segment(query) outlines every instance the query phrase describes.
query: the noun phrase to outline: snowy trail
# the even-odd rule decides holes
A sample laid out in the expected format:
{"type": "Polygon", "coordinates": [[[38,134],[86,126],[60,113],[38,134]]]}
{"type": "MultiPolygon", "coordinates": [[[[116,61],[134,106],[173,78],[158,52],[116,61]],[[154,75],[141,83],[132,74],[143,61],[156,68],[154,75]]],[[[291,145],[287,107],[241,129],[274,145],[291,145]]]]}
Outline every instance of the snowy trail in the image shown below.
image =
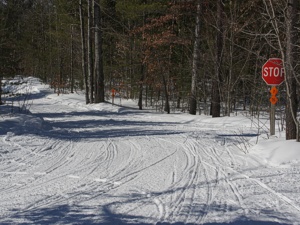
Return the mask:
{"type": "Polygon", "coordinates": [[[173,224],[300,224],[300,195],[290,195],[289,189],[296,185],[295,180],[300,179],[300,171],[299,167],[269,169],[264,163],[242,152],[235,143],[236,125],[231,125],[230,121],[221,121],[214,124],[192,116],[180,118],[180,114],[169,115],[137,111],[107,104],[87,106],[75,98],[67,100],[68,96],[58,97],[54,95],[49,95],[35,101],[31,109],[33,115],[43,117],[45,128],[33,132],[19,133],[10,132],[0,137],[0,224],[173,224]],[[284,186],[277,186],[278,181],[291,182],[284,186]],[[229,138],[225,143],[222,134],[229,138]]]}

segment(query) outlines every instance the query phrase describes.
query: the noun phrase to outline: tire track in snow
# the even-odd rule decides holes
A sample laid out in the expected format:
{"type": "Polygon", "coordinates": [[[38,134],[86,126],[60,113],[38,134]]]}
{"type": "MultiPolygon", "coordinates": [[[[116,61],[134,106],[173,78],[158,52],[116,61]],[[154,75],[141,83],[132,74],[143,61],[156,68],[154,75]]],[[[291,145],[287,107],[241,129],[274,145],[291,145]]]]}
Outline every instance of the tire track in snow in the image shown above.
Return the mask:
{"type": "MultiPolygon", "coordinates": [[[[87,158],[88,159],[85,164],[88,164],[83,167],[87,170],[86,175],[88,177],[95,177],[96,175],[98,176],[98,172],[102,170],[102,167],[105,162],[104,157],[105,153],[106,155],[106,150],[104,150],[105,146],[102,142],[98,143],[95,143],[92,148],[96,150],[91,151],[87,158]],[[87,165],[87,169],[86,167],[87,165]],[[95,172],[95,176],[94,174],[95,172]]],[[[100,182],[106,180],[106,178],[97,178],[93,179],[100,182]]]]}
{"type": "MultiPolygon", "coordinates": [[[[195,200],[197,195],[196,190],[199,183],[201,183],[201,177],[202,172],[205,180],[204,183],[208,183],[207,182],[206,172],[201,169],[202,164],[201,159],[197,153],[196,147],[194,143],[189,140],[187,136],[182,136],[182,142],[178,141],[177,138],[171,139],[169,142],[179,146],[178,149],[185,155],[186,161],[185,166],[182,172],[180,177],[175,180],[173,184],[168,188],[172,190],[176,190],[172,195],[173,200],[170,204],[170,208],[171,214],[167,215],[165,219],[175,222],[180,218],[187,223],[191,216],[192,212],[194,209],[193,205],[196,204],[195,200]],[[183,214],[185,215],[183,219],[183,214]]],[[[208,187],[207,198],[210,198],[210,187],[208,187]]]]}
{"type": "MultiPolygon", "coordinates": [[[[176,167],[174,163],[172,167],[173,169],[171,177],[171,184],[168,188],[168,190],[172,189],[175,190],[181,193],[174,195],[175,194],[170,195],[169,199],[170,197],[172,203],[168,205],[165,203],[166,199],[165,195],[158,196],[153,200],[158,207],[159,217],[159,222],[161,222],[172,219],[179,211],[180,213],[180,208],[179,206],[182,199],[180,196],[183,196],[185,191],[183,190],[185,186],[180,186],[183,180],[181,175],[180,180],[178,180],[178,175],[180,174],[176,173],[176,167]]],[[[181,145],[182,143],[172,139],[173,140],[158,138],[157,141],[161,148],[165,150],[168,149],[163,143],[173,144],[171,145],[176,147],[169,148],[175,150],[172,154],[168,156],[168,158],[172,156],[176,153],[180,151],[184,153],[185,158],[187,162],[184,168],[184,172],[186,172],[191,168],[193,167],[193,163],[189,156],[186,152],[181,150],[181,145]]],[[[183,160],[177,156],[177,157],[178,162],[183,160]]],[[[183,185],[187,185],[186,181],[183,185]]]]}
{"type": "Polygon", "coordinates": [[[107,162],[106,168],[107,172],[107,174],[110,174],[111,173],[110,170],[112,164],[116,156],[116,147],[113,141],[109,139],[107,142],[108,142],[107,146],[105,147],[106,151],[106,157],[105,161],[107,162]]]}
{"type": "MultiPolygon", "coordinates": [[[[179,177],[182,179],[178,180],[173,180],[174,176],[172,178],[172,185],[167,189],[175,190],[180,193],[174,194],[173,194],[171,198],[172,200],[169,207],[171,212],[169,215],[161,215],[164,210],[158,210],[160,215],[159,218],[160,222],[164,222],[162,221],[167,219],[171,221],[174,216],[179,214],[181,207],[180,209],[180,204],[182,200],[185,191],[184,189],[187,184],[185,181],[183,185],[181,184],[183,180],[183,176],[179,177]]],[[[187,160],[183,173],[184,173],[188,174],[189,169],[193,167],[193,163],[188,154],[184,151],[181,151],[184,153],[185,157],[187,160]]],[[[158,140],[174,144],[173,140],[160,139],[158,140]]],[[[160,208],[166,208],[166,207],[161,199],[160,202],[160,208]]],[[[180,149],[182,143],[176,140],[175,139],[175,143],[179,145],[179,149],[180,149]]],[[[162,198],[164,197],[163,195],[162,198]]]]}
{"type": "MultiPolygon", "coordinates": [[[[219,179],[220,181],[219,174],[221,173],[219,168],[214,167],[213,169],[214,173],[210,172],[211,170],[210,164],[206,162],[208,160],[202,157],[200,152],[205,151],[205,147],[202,146],[203,143],[196,140],[188,137],[184,137],[185,141],[180,143],[185,151],[194,159],[195,163],[193,166],[194,170],[195,176],[190,178],[188,183],[185,184],[185,189],[180,196],[181,200],[180,205],[180,209],[178,210],[177,214],[181,212],[187,205],[189,205],[187,215],[184,220],[186,224],[189,220],[193,221],[193,217],[192,219],[191,216],[195,216],[194,212],[195,208],[194,206],[204,204],[203,212],[198,214],[196,217],[197,224],[200,221],[204,221],[210,209],[210,206],[216,196],[217,191],[218,193],[219,179]],[[203,185],[206,189],[205,193],[206,197],[204,202],[199,202],[199,197],[204,193],[200,190],[203,185]],[[188,194],[183,193],[187,192],[188,194]],[[193,200],[186,200],[191,199],[193,200]],[[199,175],[202,174],[202,176],[199,175]]],[[[173,221],[177,221],[174,218],[173,221]]]]}
{"type": "MultiPolygon", "coordinates": [[[[127,175],[132,172],[132,170],[136,169],[136,155],[139,150],[139,146],[130,144],[134,142],[127,141],[123,142],[119,142],[119,140],[109,140],[103,142],[102,148],[101,159],[98,161],[93,158],[92,162],[98,162],[94,166],[86,161],[82,166],[78,165],[74,171],[88,171],[84,179],[92,182],[90,185],[96,188],[101,188],[106,190],[103,193],[113,190],[130,181],[134,179],[138,175],[132,176],[127,175]],[[91,175],[97,171],[101,171],[102,176],[99,178],[91,175]],[[125,154],[129,152],[129,154],[125,154]]],[[[84,178],[83,177],[72,175],[68,177],[71,178],[80,180],[84,178]]]]}
{"type": "MultiPolygon", "coordinates": [[[[211,144],[207,143],[204,141],[200,142],[194,139],[191,139],[187,137],[184,143],[178,141],[178,144],[181,144],[187,155],[188,161],[195,161],[189,168],[187,165],[185,172],[190,171],[188,172],[196,175],[190,176],[189,181],[185,183],[181,193],[177,194],[177,198],[175,201],[177,205],[175,208],[173,204],[171,211],[174,211],[170,215],[169,219],[173,216],[173,220],[175,223],[176,219],[174,216],[179,214],[183,210],[186,205],[190,205],[188,213],[184,220],[186,222],[188,222],[192,213],[193,208],[191,205],[199,203],[195,201],[197,195],[201,193],[196,188],[198,184],[203,183],[206,188],[206,199],[204,203],[205,206],[201,215],[196,219],[197,223],[203,223],[210,211],[211,205],[219,192],[219,186],[225,182],[228,187],[227,191],[231,192],[235,196],[239,206],[243,209],[245,208],[242,198],[243,199],[236,185],[227,178],[228,174],[226,172],[224,168],[224,163],[218,160],[221,158],[216,154],[213,154],[214,152],[211,144]],[[204,176],[199,177],[198,172],[204,176]],[[201,156],[201,152],[206,154],[201,156]],[[209,172],[212,168],[214,172],[209,172]],[[193,172],[191,172],[191,168],[193,168],[193,172]],[[187,199],[194,199],[191,201],[187,199]],[[195,174],[196,170],[198,173],[195,174]],[[208,158],[204,157],[206,155],[208,158]]],[[[181,180],[173,184],[173,188],[180,184],[181,180]]]]}
{"type": "MultiPolygon", "coordinates": [[[[120,170],[115,171],[115,176],[111,176],[118,182],[123,183],[127,183],[131,181],[132,181],[132,179],[136,178],[142,174],[142,172],[152,168],[153,166],[157,166],[160,163],[172,156],[176,153],[176,150],[162,158],[158,159],[153,162],[149,162],[145,159],[143,155],[140,156],[134,155],[135,159],[130,159],[129,162],[122,162],[125,169],[120,171],[120,170]],[[135,160],[138,158],[140,160],[135,160]],[[131,165],[131,162],[135,162],[133,163],[131,165]],[[129,164],[129,167],[126,166],[129,164]],[[144,164],[147,163],[146,165],[144,164]]],[[[133,150],[136,152],[140,152],[142,153],[146,151],[149,151],[149,149],[142,149],[139,147],[135,145],[135,146],[139,148],[139,150],[133,150]]]]}
{"type": "MultiPolygon", "coordinates": [[[[71,151],[71,155],[67,153],[68,148],[72,149],[75,146],[71,145],[64,150],[58,152],[55,156],[51,158],[51,162],[47,162],[52,166],[47,169],[52,169],[47,173],[47,178],[43,180],[43,183],[39,182],[32,185],[31,188],[35,190],[46,185],[50,187],[53,187],[51,191],[52,195],[51,197],[48,197],[41,201],[42,204],[35,205],[38,207],[47,207],[54,203],[62,203],[70,199],[75,198],[75,203],[76,201],[77,195],[67,194],[68,193],[76,193],[82,187],[89,185],[95,181],[95,179],[93,180],[86,178],[83,174],[87,172],[91,167],[89,167],[90,160],[95,151],[78,151],[82,154],[76,154],[76,149],[71,151]],[[65,163],[60,163],[51,165],[52,162],[59,161],[56,159],[60,157],[65,158],[65,163]],[[72,185],[62,186],[63,183],[74,184],[72,185]],[[81,172],[80,176],[72,174],[77,174],[77,172],[81,172]],[[58,176],[54,174],[60,174],[58,176]],[[59,188],[61,185],[63,188],[59,188]],[[58,186],[55,184],[59,184],[58,186]]],[[[59,148],[59,144],[57,144],[56,148],[59,148]]],[[[26,190],[26,187],[23,189],[26,190]]]]}
{"type": "Polygon", "coordinates": [[[194,149],[194,153],[199,157],[203,172],[204,177],[204,181],[203,181],[206,187],[206,197],[205,204],[202,215],[200,213],[196,221],[200,221],[200,223],[203,223],[209,212],[211,203],[213,202],[215,196],[214,193],[218,186],[217,187],[218,182],[216,182],[215,186],[213,186],[212,181],[214,180],[218,180],[214,177],[217,177],[219,171],[215,169],[213,169],[217,171],[213,176],[212,174],[211,178],[207,168],[207,164],[209,166],[210,164],[206,162],[206,161],[200,153],[200,152],[205,151],[205,149],[202,145],[202,143],[198,144],[200,143],[194,139],[189,139],[189,141],[193,147],[194,149]]]}
{"type": "MultiPolygon", "coordinates": [[[[102,169],[106,171],[103,179],[105,179],[107,183],[116,184],[120,184],[124,182],[123,180],[127,178],[129,173],[134,169],[135,165],[135,158],[138,146],[134,145],[130,146],[131,142],[127,143],[128,142],[120,142],[117,140],[109,140],[109,144],[106,142],[104,143],[105,147],[104,146],[105,152],[105,159],[101,163],[102,169]],[[129,154],[125,154],[129,152],[129,154]]],[[[128,182],[135,178],[131,178],[126,182],[128,182]]],[[[112,186],[112,188],[116,186],[112,186]]]]}
{"type": "Polygon", "coordinates": [[[282,194],[278,192],[277,192],[265,184],[258,180],[250,177],[245,174],[239,172],[232,169],[233,172],[241,176],[250,181],[254,182],[264,189],[268,191],[270,193],[274,195],[279,199],[286,203],[295,209],[300,212],[300,206],[296,205],[292,200],[282,194]]]}
{"type": "MultiPolygon", "coordinates": [[[[219,176],[217,182],[218,183],[220,183],[220,179],[225,182],[228,187],[230,187],[226,190],[230,192],[234,195],[239,206],[243,211],[244,216],[246,216],[246,212],[245,208],[246,208],[243,201],[243,198],[237,186],[232,182],[228,178],[228,173],[226,172],[227,166],[225,162],[221,161],[221,157],[217,155],[214,147],[210,145],[204,143],[203,152],[204,153],[211,159],[212,164],[206,163],[207,165],[208,166],[218,171],[219,176]]],[[[233,158],[231,154],[227,154],[229,155],[229,162],[226,163],[233,166],[235,164],[232,162],[233,158]]],[[[212,201],[211,202],[207,205],[211,205],[212,201]]],[[[226,201],[224,205],[227,205],[226,201]]]]}
{"type": "MultiPolygon", "coordinates": [[[[121,188],[125,186],[129,186],[132,181],[136,179],[143,178],[145,173],[147,174],[147,171],[151,170],[167,160],[171,157],[177,152],[176,148],[171,151],[167,150],[165,144],[163,144],[162,140],[155,139],[151,141],[151,145],[144,144],[142,148],[136,141],[129,140],[128,144],[130,147],[130,151],[132,156],[123,161],[121,167],[124,167],[124,169],[117,172],[115,176],[112,176],[112,180],[119,182],[119,185],[111,187],[110,191],[121,188]],[[166,150],[166,153],[163,158],[156,159],[155,161],[148,161],[149,154],[151,154],[154,141],[155,149],[166,150]]],[[[168,214],[168,208],[163,201],[164,199],[160,197],[160,194],[148,194],[142,190],[138,193],[145,193],[140,195],[145,199],[141,207],[150,206],[154,204],[156,207],[157,213],[150,216],[153,217],[160,218],[161,221],[165,220],[165,219],[168,214]]],[[[132,207],[127,207],[126,212],[129,213],[135,210],[137,210],[137,206],[132,207]]],[[[117,145],[117,148],[121,148],[124,147],[124,142],[121,146],[117,145]]],[[[145,139],[141,139],[142,143],[145,139]]]]}
{"type": "MultiPolygon", "coordinates": [[[[240,172],[233,168],[234,165],[236,165],[236,161],[230,151],[226,146],[224,147],[230,158],[230,162],[224,163],[226,162],[221,161],[222,158],[217,155],[215,150],[214,148],[207,145],[207,148],[204,148],[204,153],[208,155],[213,160],[217,160],[216,166],[218,164],[222,167],[221,172],[223,176],[222,177],[222,178],[230,188],[232,192],[235,196],[237,201],[238,202],[240,207],[243,211],[244,216],[245,216],[249,213],[249,209],[245,206],[243,199],[243,197],[239,189],[235,183],[236,182],[232,182],[230,178],[228,178],[228,174],[232,175],[235,174],[246,181],[253,182],[257,184],[261,187],[266,190],[270,193],[274,195],[280,200],[284,202],[300,212],[300,207],[296,205],[293,201],[282,194],[277,192],[262,182],[254,178],[252,178],[240,172]],[[213,155],[212,155],[206,150],[208,149],[212,150],[210,151],[213,155]],[[226,172],[229,171],[231,172],[226,172]]],[[[215,168],[214,165],[209,165],[213,168],[215,168]]],[[[272,199],[271,204],[275,203],[272,199]]]]}
{"type": "Polygon", "coordinates": [[[47,174],[49,174],[55,172],[56,170],[60,170],[61,167],[67,168],[68,164],[71,162],[70,158],[72,158],[74,153],[71,151],[73,147],[73,141],[67,141],[66,143],[61,141],[56,141],[52,149],[53,154],[52,155],[51,161],[49,159],[49,162],[55,162],[54,163],[49,165],[45,165],[47,168],[45,170],[47,174]]]}
{"type": "Polygon", "coordinates": [[[165,205],[159,197],[155,198],[154,198],[153,202],[155,203],[158,213],[159,211],[159,215],[158,217],[160,222],[164,221],[165,220],[166,212],[165,205]]]}
{"type": "MultiPolygon", "coordinates": [[[[178,221],[177,217],[181,218],[186,224],[189,221],[194,209],[194,205],[199,203],[195,200],[198,198],[199,190],[198,185],[202,183],[205,184],[207,190],[206,195],[205,205],[212,200],[213,196],[213,188],[210,182],[210,178],[205,165],[197,150],[198,148],[198,144],[189,139],[188,136],[183,136],[183,142],[177,141],[178,138],[170,140],[169,142],[181,147],[180,148],[185,155],[187,160],[186,161],[184,169],[181,176],[175,180],[169,189],[176,190],[172,196],[173,201],[170,204],[170,209],[171,213],[165,216],[165,220],[170,220],[174,222],[178,221]],[[185,214],[184,220],[182,217],[182,214],[185,214]],[[199,175],[202,174],[202,176],[199,175]]],[[[203,219],[205,217],[205,213],[202,216],[203,219]]]]}
{"type": "MultiPolygon", "coordinates": [[[[175,222],[179,219],[188,222],[192,215],[194,206],[193,205],[198,203],[194,200],[198,197],[196,187],[202,180],[205,184],[206,190],[206,202],[204,202],[206,207],[200,221],[204,221],[209,209],[208,207],[213,200],[213,186],[210,181],[211,174],[207,172],[210,164],[207,165],[199,156],[199,151],[204,151],[196,141],[183,137],[184,142],[176,141],[177,137],[170,140],[168,139],[156,140],[161,149],[166,149],[165,141],[176,147],[176,151],[180,150],[185,156],[185,165],[183,171],[179,174],[174,170],[172,177],[172,184],[171,189],[176,190],[176,193],[171,195],[172,200],[170,204],[166,204],[165,196],[161,195],[152,198],[157,207],[159,221],[172,220],[175,222]],[[186,216],[182,216],[182,213],[187,210],[186,216]]],[[[119,157],[120,151],[124,146],[124,142],[118,143],[114,140],[104,141],[105,145],[101,154],[103,160],[98,163],[105,168],[114,168],[110,175],[108,174],[100,181],[89,179],[88,185],[99,185],[106,189],[105,192],[118,188],[113,182],[114,180],[124,184],[133,180],[139,176],[143,171],[152,167],[172,156],[172,154],[167,155],[166,157],[146,166],[142,164],[140,160],[133,161],[138,152],[142,152],[149,149],[143,149],[134,141],[130,142],[137,144],[129,149],[132,154],[118,167],[111,166],[118,161],[117,157],[119,157]],[[106,157],[103,159],[104,153],[106,157]]],[[[61,176],[51,180],[45,180],[50,185],[66,175],[69,179],[78,180],[78,184],[69,189],[64,189],[62,193],[58,196],[54,195],[53,198],[49,198],[41,201],[41,205],[36,207],[46,206],[50,204],[54,201],[62,202],[69,198],[70,199],[77,197],[76,196],[64,194],[77,189],[84,178],[75,174],[81,170],[88,171],[86,167],[91,168],[97,171],[96,166],[89,166],[87,158],[93,157],[94,151],[87,152],[83,151],[79,154],[73,150],[69,152],[68,147],[71,149],[75,146],[70,142],[68,146],[64,146],[66,142],[60,142],[58,141],[52,144],[52,152],[51,159],[46,166],[51,164],[51,162],[58,162],[47,169],[49,175],[55,172],[61,175],[61,176]]],[[[177,159],[182,161],[182,157],[177,159]]],[[[88,177],[91,175],[88,172],[88,177]]]]}
{"type": "MultiPolygon", "coordinates": [[[[66,158],[70,149],[72,149],[72,143],[70,142],[65,146],[60,141],[56,141],[53,143],[50,141],[44,143],[44,145],[40,146],[40,150],[36,148],[32,150],[22,148],[22,143],[18,144],[23,152],[19,152],[18,155],[23,161],[25,165],[31,165],[30,163],[34,161],[35,162],[34,166],[26,166],[22,174],[15,170],[9,173],[15,176],[16,175],[21,179],[11,178],[18,182],[15,186],[13,183],[10,187],[11,193],[8,194],[6,188],[6,198],[8,199],[12,198],[19,193],[24,193],[21,195],[30,196],[35,192],[34,199],[39,199],[42,195],[38,194],[44,192],[42,189],[46,186],[51,187],[56,182],[64,178],[63,174],[58,176],[52,174],[55,170],[55,174],[62,166],[65,166],[66,158]],[[51,154],[46,154],[41,155],[40,152],[43,152],[47,143],[49,147],[46,146],[47,149],[52,149],[51,154]],[[29,153],[34,150],[38,153],[36,154],[29,153]],[[23,176],[24,174],[24,179],[19,175],[23,176]]],[[[51,198],[46,198],[45,202],[49,202],[42,205],[39,204],[40,200],[35,200],[36,207],[41,206],[46,206],[50,204],[51,198]]],[[[1,201],[5,201],[3,197],[1,201]]],[[[28,206],[24,207],[27,208],[28,206]]]]}
{"type": "MultiPolygon", "coordinates": [[[[119,153],[125,152],[128,148],[129,150],[129,154],[126,161],[124,160],[126,159],[122,158],[122,163],[119,164],[119,166],[118,170],[114,171],[114,175],[110,178],[117,181],[115,182],[123,183],[129,176],[127,175],[133,172],[131,171],[139,170],[138,166],[138,162],[136,159],[137,155],[143,152],[142,148],[136,143],[129,139],[126,142],[122,142],[118,143],[117,149],[119,153]]],[[[133,180],[133,179],[138,176],[134,176],[129,178],[130,179],[125,182],[129,182],[133,180]]]]}
{"type": "MultiPolygon", "coordinates": [[[[18,152],[18,156],[19,158],[13,160],[18,161],[19,165],[12,164],[10,167],[5,169],[5,171],[9,172],[12,176],[17,175],[24,175],[24,179],[18,179],[17,183],[15,185],[11,185],[14,191],[26,190],[28,186],[29,186],[35,183],[41,178],[48,173],[45,168],[49,163],[50,161],[48,157],[39,153],[40,151],[36,150],[38,153],[36,154],[32,154],[32,150],[22,147],[22,143],[13,142],[15,143],[13,144],[19,148],[21,152],[18,152]],[[39,164],[32,165],[32,161],[34,161],[39,164]],[[19,167],[21,162],[23,166],[19,167]],[[37,169],[42,166],[42,169],[37,169]],[[21,167],[22,171],[19,171],[21,167]],[[30,174],[29,178],[28,174],[30,174]],[[44,162],[46,161],[47,163],[44,162]]],[[[49,141],[44,144],[50,143],[49,141]]],[[[35,140],[31,140],[32,142],[35,140]]],[[[40,146],[43,147],[44,149],[44,146],[40,146]]],[[[56,158],[55,161],[57,160],[56,158]]]]}
{"type": "MultiPolygon", "coordinates": [[[[54,185],[56,182],[60,182],[67,177],[73,179],[77,178],[79,180],[83,178],[72,174],[76,173],[76,171],[85,171],[87,166],[90,162],[85,158],[91,158],[92,152],[84,154],[80,154],[77,156],[73,149],[73,145],[70,141],[65,147],[65,142],[57,141],[51,145],[53,150],[51,154],[42,159],[42,158],[35,160],[38,164],[34,167],[37,168],[42,167],[47,172],[34,172],[33,175],[36,175],[42,178],[47,175],[47,178],[41,180],[33,179],[26,182],[21,182],[24,184],[11,187],[14,192],[25,191],[29,190],[29,185],[31,190],[36,190],[46,185],[50,187],[54,185]],[[59,176],[56,175],[59,174],[59,176]]],[[[72,188],[68,190],[66,189],[63,191],[70,191],[77,188],[80,183],[79,184],[72,186],[72,188]]],[[[28,172],[24,172],[24,174],[30,174],[29,170],[28,172]]],[[[32,157],[27,157],[28,159],[32,159],[32,157]]],[[[83,153],[86,151],[82,151],[83,153]]]]}

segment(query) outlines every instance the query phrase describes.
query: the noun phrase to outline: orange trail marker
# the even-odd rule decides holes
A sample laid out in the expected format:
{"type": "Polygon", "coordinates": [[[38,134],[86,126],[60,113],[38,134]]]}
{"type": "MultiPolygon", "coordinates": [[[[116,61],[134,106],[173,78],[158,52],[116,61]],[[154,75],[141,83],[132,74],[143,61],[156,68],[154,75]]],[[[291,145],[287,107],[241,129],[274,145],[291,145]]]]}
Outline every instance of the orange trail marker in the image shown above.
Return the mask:
{"type": "Polygon", "coordinates": [[[278,93],[278,89],[274,86],[273,86],[270,91],[271,95],[274,96],[278,93]]]}
{"type": "Polygon", "coordinates": [[[271,104],[274,105],[278,102],[278,98],[276,96],[272,96],[270,99],[271,104]]]}

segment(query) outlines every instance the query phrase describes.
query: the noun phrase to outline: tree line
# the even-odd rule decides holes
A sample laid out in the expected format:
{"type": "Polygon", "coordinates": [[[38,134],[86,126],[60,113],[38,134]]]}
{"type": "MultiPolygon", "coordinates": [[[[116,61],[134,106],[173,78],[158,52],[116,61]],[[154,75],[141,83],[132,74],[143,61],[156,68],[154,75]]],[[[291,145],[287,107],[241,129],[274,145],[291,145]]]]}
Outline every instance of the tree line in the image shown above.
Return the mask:
{"type": "Polygon", "coordinates": [[[217,117],[224,115],[229,116],[236,107],[242,107],[254,114],[269,107],[269,87],[261,79],[261,68],[268,58],[275,57],[283,59],[286,77],[284,84],[280,86],[280,100],[279,105],[285,108],[286,139],[299,139],[299,85],[299,42],[298,35],[300,26],[299,13],[299,4],[297,0],[254,0],[250,1],[234,0],[83,0],[1,0],[0,5],[0,76],[10,76],[14,74],[34,75],[46,82],[58,93],[69,91],[84,90],[87,104],[103,102],[110,98],[112,88],[123,97],[136,99],[140,109],[147,107],[159,107],[168,113],[174,108],[186,109],[190,114],[205,113],[217,117]]]}

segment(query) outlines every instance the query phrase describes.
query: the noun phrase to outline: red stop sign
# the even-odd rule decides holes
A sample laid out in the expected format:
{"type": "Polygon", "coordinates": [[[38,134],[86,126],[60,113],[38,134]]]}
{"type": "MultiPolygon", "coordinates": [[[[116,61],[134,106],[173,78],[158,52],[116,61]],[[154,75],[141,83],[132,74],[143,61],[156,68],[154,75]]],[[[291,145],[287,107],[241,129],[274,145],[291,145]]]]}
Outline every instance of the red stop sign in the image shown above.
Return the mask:
{"type": "Polygon", "coordinates": [[[284,80],[285,70],[284,72],[283,64],[282,60],[279,58],[271,58],[263,65],[262,70],[262,77],[266,84],[274,86],[280,85],[284,80]]]}

